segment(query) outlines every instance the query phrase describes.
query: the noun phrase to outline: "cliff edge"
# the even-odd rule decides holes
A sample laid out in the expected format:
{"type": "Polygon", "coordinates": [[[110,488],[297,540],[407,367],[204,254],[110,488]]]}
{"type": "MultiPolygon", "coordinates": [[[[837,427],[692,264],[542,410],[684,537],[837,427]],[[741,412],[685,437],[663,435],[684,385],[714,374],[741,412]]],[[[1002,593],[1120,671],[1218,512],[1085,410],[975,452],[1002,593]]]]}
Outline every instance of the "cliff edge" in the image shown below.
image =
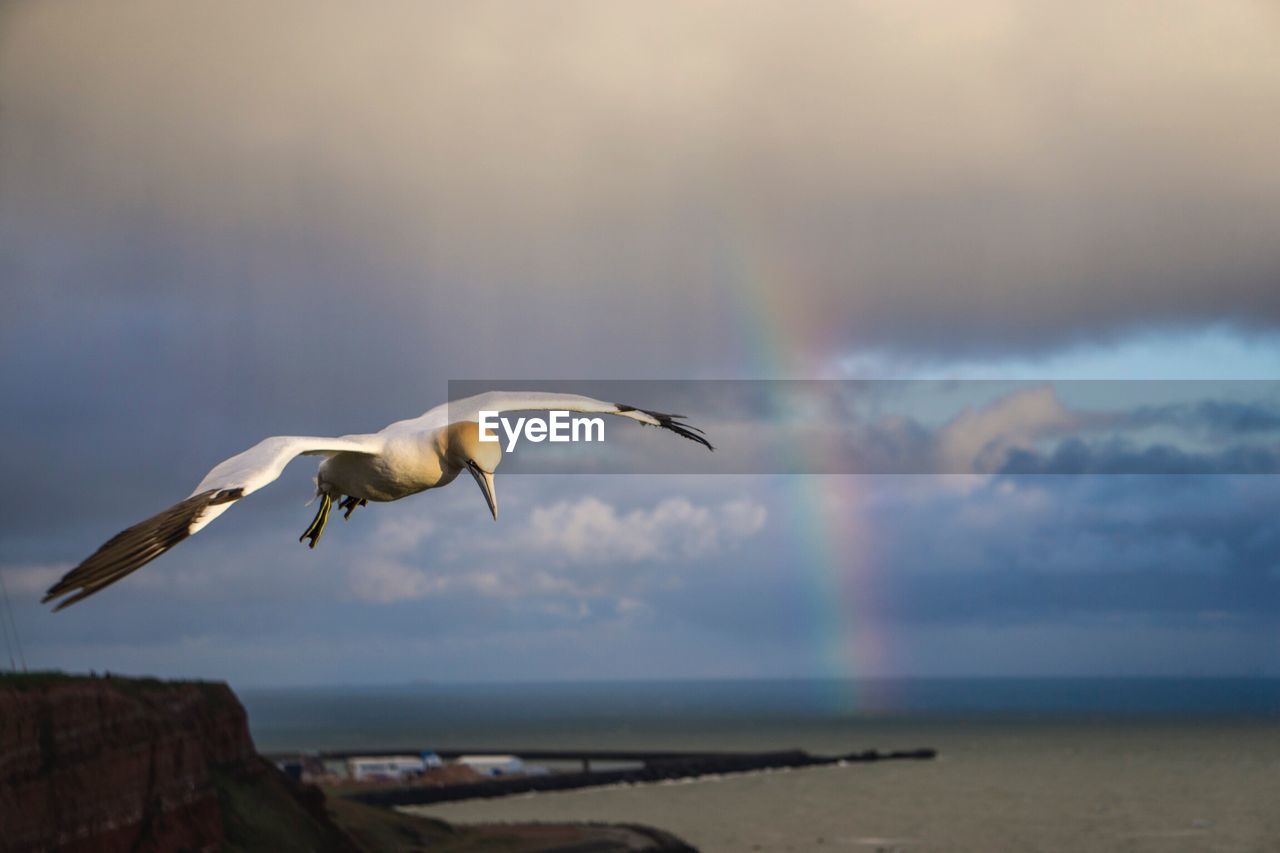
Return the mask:
{"type": "Polygon", "coordinates": [[[226,684],[37,673],[0,675],[0,853],[55,851],[62,853],[153,853],[223,851],[258,853],[386,853],[430,848],[445,853],[521,853],[643,851],[678,853],[693,850],[669,834],[643,827],[578,825],[515,825],[459,827],[340,799],[327,802],[320,789],[296,783],[255,752],[244,707],[226,684]]]}
{"type": "Polygon", "coordinates": [[[246,712],[226,684],[117,678],[90,678],[42,673],[0,676],[0,851],[49,850],[103,853],[115,851],[212,851],[259,846],[243,844],[271,827],[271,840],[284,842],[261,849],[357,850],[348,837],[329,819],[319,792],[309,797],[256,753],[248,730],[246,712]],[[270,811],[269,827],[258,826],[262,812],[270,811]]]}

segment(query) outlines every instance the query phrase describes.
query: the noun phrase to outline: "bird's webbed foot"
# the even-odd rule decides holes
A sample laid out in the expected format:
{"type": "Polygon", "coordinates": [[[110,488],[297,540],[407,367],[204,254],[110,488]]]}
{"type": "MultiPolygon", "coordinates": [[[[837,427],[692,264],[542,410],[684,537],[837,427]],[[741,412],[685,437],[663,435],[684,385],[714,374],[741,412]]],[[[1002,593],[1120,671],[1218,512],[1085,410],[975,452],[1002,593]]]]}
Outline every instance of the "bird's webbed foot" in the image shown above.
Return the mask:
{"type": "Polygon", "coordinates": [[[345,510],[344,516],[344,520],[349,519],[355,508],[362,507],[367,505],[367,499],[361,498],[357,498],[353,496],[347,496],[344,500],[339,503],[339,509],[345,510]]]}
{"type": "Polygon", "coordinates": [[[332,498],[327,494],[323,494],[315,517],[309,526],[299,538],[299,542],[310,538],[309,548],[314,549],[324,530],[327,523],[332,505],[332,498]]]}

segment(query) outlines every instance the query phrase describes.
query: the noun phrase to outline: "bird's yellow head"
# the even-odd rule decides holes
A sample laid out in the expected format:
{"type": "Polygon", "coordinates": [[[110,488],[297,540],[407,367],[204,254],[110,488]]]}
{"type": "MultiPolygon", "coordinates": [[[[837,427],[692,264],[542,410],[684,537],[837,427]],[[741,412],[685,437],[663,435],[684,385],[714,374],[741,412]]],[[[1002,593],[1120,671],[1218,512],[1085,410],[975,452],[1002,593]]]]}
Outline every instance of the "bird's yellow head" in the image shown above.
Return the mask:
{"type": "MultiPolygon", "coordinates": [[[[497,507],[494,474],[502,459],[501,441],[481,441],[480,425],[476,422],[465,421],[452,424],[446,429],[444,436],[445,456],[449,463],[457,468],[470,471],[483,493],[493,517],[497,520],[497,507]]],[[[487,429],[487,435],[497,439],[496,432],[487,429]]]]}

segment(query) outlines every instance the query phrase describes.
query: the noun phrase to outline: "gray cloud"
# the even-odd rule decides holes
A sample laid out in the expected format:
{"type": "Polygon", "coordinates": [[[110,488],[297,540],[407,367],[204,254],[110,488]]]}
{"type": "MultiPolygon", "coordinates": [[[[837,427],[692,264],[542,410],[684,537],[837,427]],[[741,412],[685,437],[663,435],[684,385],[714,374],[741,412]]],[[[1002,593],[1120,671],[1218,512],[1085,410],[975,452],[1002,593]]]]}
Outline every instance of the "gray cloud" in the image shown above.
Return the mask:
{"type": "Polygon", "coordinates": [[[1166,444],[1140,446],[1130,441],[1115,439],[1092,442],[1074,438],[1062,442],[1048,452],[1019,448],[1010,450],[999,470],[1002,475],[1085,474],[1133,475],[1280,474],[1280,453],[1273,449],[1257,447],[1235,447],[1215,452],[1196,452],[1166,444]]]}
{"type": "MultiPolygon", "coordinates": [[[[413,317],[432,341],[409,350],[440,355],[467,344],[481,354],[528,324],[574,331],[532,363],[547,373],[589,352],[597,369],[644,363],[657,372],[691,360],[723,372],[751,353],[734,317],[767,311],[766,322],[801,331],[799,364],[865,345],[933,352],[1034,350],[1131,328],[1221,321],[1272,329],[1280,316],[1274,236],[1280,216],[1280,118],[1256,106],[1280,99],[1280,62],[1269,40],[1275,13],[1265,3],[1183,4],[1177,14],[1140,5],[1094,9],[1017,4],[808,4],[803,12],[774,3],[637,4],[561,2],[513,9],[509,4],[203,4],[181,7],[141,2],[12,6],[0,60],[2,229],[19,251],[8,322],[93,294],[165,304],[178,293],[203,325],[228,312],[256,311],[276,338],[285,312],[313,336],[338,315],[353,328],[328,340],[336,349],[366,340],[378,317],[413,317]],[[486,327],[469,340],[450,327],[458,320],[486,327]]],[[[509,354],[475,355],[477,370],[510,366],[509,354]]]]}
{"type": "Polygon", "coordinates": [[[66,613],[51,616],[34,603],[39,578],[54,570],[37,565],[5,566],[30,658],[51,664],[220,675],[247,681],[399,680],[408,677],[616,677],[620,674],[786,674],[826,672],[822,655],[837,631],[872,631],[908,672],[1024,672],[1038,654],[1058,671],[1165,671],[1181,636],[1215,644],[1238,637],[1225,651],[1197,653],[1197,672],[1237,672],[1241,666],[1268,668],[1280,589],[1280,536],[1273,522],[1278,482],[1270,477],[1085,477],[994,478],[959,489],[947,477],[859,477],[833,490],[840,500],[818,500],[836,477],[799,485],[790,478],[723,478],[767,508],[769,524],[744,547],[663,562],[625,564],[561,561],[546,552],[510,553],[508,535],[518,538],[540,504],[596,494],[623,513],[650,512],[676,487],[697,504],[725,499],[726,489],[692,479],[675,487],[670,477],[514,478],[507,483],[503,525],[494,526],[475,493],[451,490],[368,511],[328,533],[316,553],[298,546],[291,533],[308,519],[300,506],[265,530],[244,506],[143,573],[66,613]],[[433,594],[404,601],[370,602],[352,594],[350,584],[385,544],[426,581],[446,580],[433,594]],[[1095,662],[1078,651],[1122,628],[1133,644],[1095,662]],[[1043,636],[1033,656],[1023,647],[1000,650],[1007,632],[1043,636]],[[784,524],[787,517],[824,511],[832,530],[784,524]],[[852,524],[848,549],[821,540],[852,524]],[[483,581],[492,574],[518,594],[506,596],[483,581]],[[967,638],[966,652],[940,639],[967,638]]]}
{"type": "MultiPolygon", "coordinates": [[[[494,534],[465,488],[384,509],[395,530],[361,519],[327,536],[322,559],[297,547],[308,475],[301,469],[124,586],[55,619],[33,603],[46,575],[192,487],[202,471],[267,434],[365,432],[444,400],[450,378],[809,375],[848,352],[871,348],[915,357],[1042,352],[1142,329],[1226,324],[1274,333],[1279,319],[1280,121],[1280,70],[1274,9],[1263,3],[1081,8],[1040,4],[660,3],[194,3],[83,1],[0,6],[0,397],[6,404],[1,455],[14,491],[0,520],[0,564],[14,571],[17,618],[40,664],[291,681],[428,675],[791,674],[816,668],[812,572],[852,572],[837,553],[825,568],[804,555],[809,517],[785,483],[740,478],[507,480],[503,518],[529,518],[538,502],[596,500],[642,517],[678,487],[694,506],[715,507],[746,493],[767,507],[769,525],[746,547],[669,562],[686,587],[600,585],[581,604],[552,585],[513,604],[464,584],[405,604],[353,601],[349,583],[380,535],[415,541],[416,567],[429,577],[482,575],[495,555],[482,549],[442,556],[418,515],[456,524],[456,542],[494,534]]],[[[1277,594],[1269,478],[1055,478],[1041,490],[1028,476],[941,484],[933,498],[885,488],[870,516],[881,574],[881,597],[858,605],[900,627],[919,671],[1024,665],[1037,638],[1049,637],[1066,669],[1084,642],[1110,667],[1115,646],[1153,619],[1173,633],[1145,635],[1147,668],[1168,663],[1174,635],[1203,640],[1205,669],[1229,672],[1240,649],[1271,649],[1264,607],[1277,594]],[[1139,626],[1109,633],[1081,623],[1115,617],[1139,626]],[[1219,623],[1267,629],[1222,643],[1219,623]],[[1026,628],[1011,645],[992,625],[1026,628]],[[1204,513],[1208,494],[1227,509],[1204,513]]],[[[1057,444],[1079,411],[1042,397],[953,428],[953,458],[1024,470],[1275,470],[1274,454],[1245,445],[1276,428],[1275,413],[1230,403],[1146,410],[1108,429],[1187,429],[1213,445],[1163,452],[1158,442],[1057,444]]],[[[874,459],[935,461],[944,427],[920,418],[882,419],[836,400],[827,413],[860,417],[858,441],[874,459]]]]}
{"type": "Polygon", "coordinates": [[[1244,435],[1260,433],[1273,433],[1280,429],[1280,406],[1273,402],[1220,400],[1204,400],[1199,402],[1157,406],[1142,406],[1126,417],[1125,421],[1132,426],[1171,425],[1202,430],[1213,434],[1244,435]]]}

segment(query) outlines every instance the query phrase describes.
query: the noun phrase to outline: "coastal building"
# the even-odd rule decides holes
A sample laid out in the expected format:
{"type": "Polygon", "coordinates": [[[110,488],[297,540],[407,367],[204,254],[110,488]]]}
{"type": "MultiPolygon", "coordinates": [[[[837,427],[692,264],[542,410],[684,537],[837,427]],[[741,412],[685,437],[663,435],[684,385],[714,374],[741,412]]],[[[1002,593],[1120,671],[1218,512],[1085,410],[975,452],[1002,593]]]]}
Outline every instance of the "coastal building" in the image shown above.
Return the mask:
{"type": "Polygon", "coordinates": [[[464,755],[457,758],[454,763],[465,766],[483,775],[492,776],[517,775],[525,773],[525,768],[522,760],[514,755],[464,755]]]}
{"type": "Polygon", "coordinates": [[[323,761],[319,756],[310,754],[302,754],[276,760],[275,765],[284,773],[297,781],[308,783],[323,783],[334,778],[340,778],[347,775],[347,767],[345,762],[339,762],[336,767],[330,767],[332,763],[323,761]]]}
{"type": "Polygon", "coordinates": [[[353,757],[347,759],[348,776],[354,781],[368,781],[382,779],[398,781],[423,774],[429,766],[422,756],[403,756],[387,756],[353,757]]]}

